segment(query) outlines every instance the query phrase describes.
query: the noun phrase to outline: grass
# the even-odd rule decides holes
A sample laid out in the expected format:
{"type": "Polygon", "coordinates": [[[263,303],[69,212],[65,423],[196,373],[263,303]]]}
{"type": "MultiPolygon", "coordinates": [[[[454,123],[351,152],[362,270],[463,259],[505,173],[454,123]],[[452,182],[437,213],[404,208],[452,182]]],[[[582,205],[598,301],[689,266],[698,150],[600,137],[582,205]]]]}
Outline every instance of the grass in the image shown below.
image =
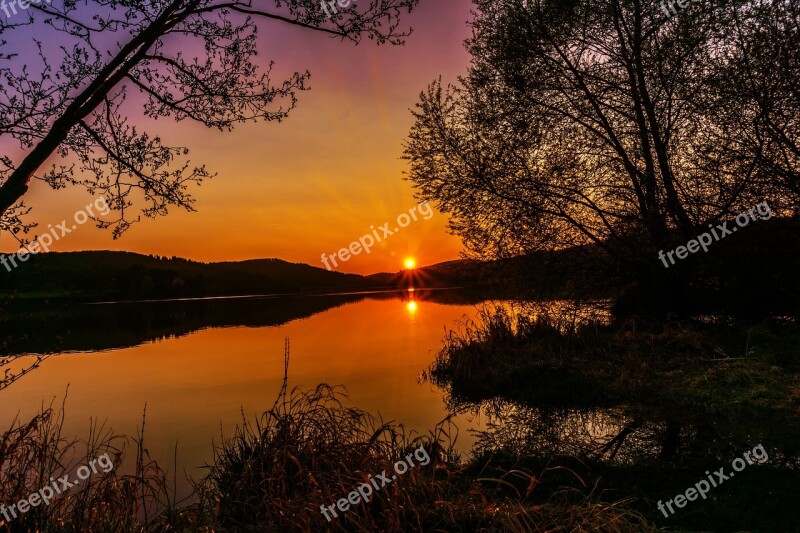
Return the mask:
{"type": "MultiPolygon", "coordinates": [[[[800,499],[794,487],[800,480],[798,412],[800,408],[800,332],[792,320],[779,319],[744,326],[719,322],[614,323],[586,320],[571,321],[538,312],[510,313],[506,307],[484,308],[477,321],[464,323],[458,330],[450,332],[425,377],[447,390],[451,409],[468,408],[488,414],[487,430],[479,433],[477,451],[497,457],[525,457],[525,468],[561,467],[617,497],[638,496],[632,507],[659,526],[680,530],[738,530],[783,531],[796,529],[800,499]],[[761,442],[770,452],[771,463],[743,474],[705,501],[696,503],[666,520],[656,509],[656,501],[671,498],[702,477],[703,471],[729,464],[731,458],[761,442]]],[[[560,486],[581,486],[562,477],[560,486]]]]}
{"type": "Polygon", "coordinates": [[[55,479],[67,474],[70,480],[76,480],[75,470],[106,453],[115,466],[107,473],[103,468],[69,491],[55,497],[46,505],[40,504],[25,513],[7,511],[11,518],[10,523],[0,516],[0,526],[3,531],[45,531],[54,533],[84,531],[134,531],[157,530],[175,508],[174,494],[169,491],[168,474],[149,458],[140,437],[126,437],[115,435],[103,426],[92,425],[86,440],[67,439],[63,434],[63,405],[57,411],[52,405],[25,423],[16,420],[9,429],[0,435],[0,503],[9,506],[52,484],[55,479]],[[131,474],[120,474],[120,468],[126,449],[133,449],[135,457],[131,474]]]}
{"type": "Polygon", "coordinates": [[[111,472],[97,475],[51,502],[0,526],[5,531],[257,531],[483,531],[598,531],[619,532],[652,530],[652,526],[630,508],[630,499],[608,499],[590,489],[543,489],[550,478],[564,473],[544,467],[533,471],[513,463],[501,468],[486,454],[466,460],[453,451],[454,429],[448,419],[425,435],[409,435],[401,425],[383,422],[348,404],[345,391],[322,384],[312,390],[287,389],[286,382],[274,405],[253,421],[243,420],[232,436],[223,440],[214,450],[214,458],[206,476],[194,483],[194,493],[187,501],[175,502],[171,476],[149,459],[141,434],[134,438],[117,436],[98,427],[86,442],[68,441],[61,434],[62,411],[47,409],[27,424],[17,423],[2,436],[0,451],[0,502],[14,503],[42,487],[50,476],[69,471],[103,453],[109,453],[116,466],[111,472]],[[421,445],[431,458],[427,465],[418,464],[356,506],[328,523],[319,509],[344,497],[372,475],[392,471],[393,463],[421,445]],[[123,475],[126,465],[133,473],[123,475]]]}
{"type": "Polygon", "coordinates": [[[564,407],[639,404],[654,410],[702,410],[710,414],[736,414],[742,416],[759,416],[768,412],[773,416],[794,418],[800,405],[800,354],[795,350],[800,338],[800,332],[764,323],[745,330],[728,327],[713,328],[679,322],[644,325],[633,321],[617,324],[556,319],[545,314],[514,314],[501,307],[483,309],[477,321],[464,323],[460,329],[448,333],[440,350],[424,377],[449,390],[455,401],[480,401],[494,397],[502,390],[502,397],[531,403],[564,407]]]}
{"type": "MultiPolygon", "coordinates": [[[[501,309],[485,311],[481,319],[449,334],[427,377],[448,388],[454,403],[498,398],[514,401],[511,418],[487,428],[469,457],[455,452],[456,429],[447,419],[424,435],[409,434],[402,425],[379,420],[350,404],[344,390],[322,384],[310,390],[282,388],[273,405],[252,421],[244,418],[234,432],[214,447],[213,461],[189,498],[176,502],[174,477],[149,458],[142,433],[129,438],[95,426],[84,441],[69,440],[62,435],[63,409],[45,409],[31,421],[17,422],[0,436],[0,503],[13,504],[47,484],[49,477],[68,473],[105,452],[114,459],[114,470],[96,474],[72,490],[0,526],[0,531],[390,531],[519,531],[656,531],[658,525],[675,530],[741,529],[741,524],[756,523],[762,531],[781,531],[793,518],[785,506],[797,503],[787,496],[798,481],[796,471],[760,467],[718,490],[713,501],[699,502],[681,516],[662,521],[653,502],[673,496],[695,482],[710,462],[734,456],[730,450],[673,465],[651,455],[637,461],[616,445],[628,437],[602,442],[597,454],[584,457],[581,446],[567,446],[559,432],[572,431],[576,413],[597,429],[607,413],[622,413],[621,435],[647,433],[633,442],[644,449],[671,431],[685,439],[687,428],[673,416],[677,411],[728,422],[725,444],[738,432],[746,439],[763,438],[768,449],[796,441],[798,362],[794,329],[764,323],[738,333],[731,328],[670,323],[657,325],[599,323],[583,320],[560,320],[540,313],[515,315],[501,309]],[[421,446],[430,454],[430,464],[417,466],[328,523],[319,509],[344,497],[372,475],[391,471],[395,461],[421,446]],[[650,421],[661,416],[671,417],[667,430],[650,421]],[[549,449],[538,444],[543,436],[551,440],[549,449]]],[[[579,444],[585,435],[572,435],[579,444]]]]}

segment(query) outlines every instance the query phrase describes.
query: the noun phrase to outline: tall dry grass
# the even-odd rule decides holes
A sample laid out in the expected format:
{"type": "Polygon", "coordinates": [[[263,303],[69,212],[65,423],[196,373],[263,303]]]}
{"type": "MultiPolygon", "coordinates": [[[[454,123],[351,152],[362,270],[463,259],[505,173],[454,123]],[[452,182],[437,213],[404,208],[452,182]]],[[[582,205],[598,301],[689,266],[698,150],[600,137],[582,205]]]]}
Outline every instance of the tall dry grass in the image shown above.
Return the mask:
{"type": "Polygon", "coordinates": [[[116,435],[102,426],[94,426],[84,441],[66,439],[63,434],[63,410],[50,407],[27,423],[16,423],[0,436],[0,503],[13,503],[45,486],[50,478],[70,471],[107,452],[116,466],[109,473],[98,473],[71,490],[13,520],[0,523],[0,531],[102,532],[189,531],[375,531],[398,532],[427,531],[606,531],[615,532],[651,530],[643,518],[629,510],[628,501],[604,502],[592,492],[559,491],[543,494],[539,486],[548,471],[534,472],[521,468],[499,468],[486,458],[465,460],[454,449],[458,431],[448,418],[424,435],[411,434],[400,424],[380,420],[350,405],[344,390],[322,384],[312,390],[288,389],[286,380],[273,406],[253,421],[244,419],[233,434],[214,447],[214,459],[205,477],[194,482],[194,492],[188,501],[176,501],[174,478],[148,457],[143,430],[134,438],[116,435]],[[432,460],[425,466],[418,464],[372,495],[370,502],[362,502],[328,522],[320,512],[320,505],[329,505],[346,496],[371,475],[393,472],[393,463],[421,445],[432,460]]]}
{"type": "Polygon", "coordinates": [[[54,532],[101,531],[145,531],[161,529],[178,507],[170,477],[149,455],[143,444],[144,425],[136,437],[116,435],[104,425],[93,422],[85,439],[68,438],[63,433],[64,404],[56,409],[51,405],[25,423],[15,419],[8,429],[0,434],[0,504],[4,504],[11,521],[0,515],[0,526],[3,531],[41,531],[54,532]],[[8,507],[52,484],[61,476],[68,474],[70,482],[76,480],[75,470],[106,453],[115,466],[108,472],[100,469],[68,490],[56,495],[46,506],[42,503],[24,513],[9,511],[8,507]],[[120,467],[127,460],[131,469],[129,474],[123,474],[120,467]]]}

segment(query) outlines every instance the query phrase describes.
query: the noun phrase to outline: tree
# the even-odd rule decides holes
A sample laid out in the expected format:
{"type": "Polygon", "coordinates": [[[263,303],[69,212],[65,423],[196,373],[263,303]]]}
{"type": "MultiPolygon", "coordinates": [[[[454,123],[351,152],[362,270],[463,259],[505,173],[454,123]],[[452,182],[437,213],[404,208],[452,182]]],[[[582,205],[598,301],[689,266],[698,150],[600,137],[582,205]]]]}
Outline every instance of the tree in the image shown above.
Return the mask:
{"type": "Polygon", "coordinates": [[[263,67],[256,62],[256,30],[266,23],[288,24],[358,43],[364,37],[381,43],[400,44],[409,32],[398,31],[399,15],[414,8],[420,0],[374,0],[326,11],[317,0],[94,0],[55,2],[40,0],[24,10],[17,4],[12,15],[0,24],[0,142],[9,155],[0,158],[0,228],[16,233],[31,228],[22,218],[29,212],[22,201],[33,180],[40,180],[57,189],[73,184],[105,197],[118,218],[98,221],[99,227],[112,227],[116,237],[138,218],[130,214],[132,206],[141,204],[141,214],[151,217],[166,214],[169,205],[193,210],[190,187],[213,175],[203,165],[195,166],[186,161],[187,148],[164,145],[159,137],[140,130],[127,118],[126,95],[138,91],[147,102],[140,108],[146,117],[195,121],[224,132],[245,121],[282,121],[296,105],[297,92],[307,89],[308,72],[296,72],[281,83],[271,80],[272,61],[263,67]]]}
{"type": "Polygon", "coordinates": [[[764,182],[764,186],[774,185],[785,193],[784,197],[796,199],[800,193],[800,84],[800,1],[780,1],[776,2],[752,2],[730,12],[730,25],[727,38],[736,44],[724,50],[725,56],[712,80],[713,89],[712,96],[704,102],[726,126],[727,136],[718,140],[739,166],[752,172],[755,180],[764,182]]]}
{"type": "Polygon", "coordinates": [[[440,209],[451,214],[451,229],[463,238],[470,254],[486,258],[577,246],[590,250],[603,250],[623,263],[645,251],[652,265],[658,267],[654,252],[673,244],[683,244],[709,223],[730,217],[766,198],[774,208],[786,209],[797,205],[798,78],[800,74],[798,0],[729,0],[691,3],[682,10],[676,3],[674,14],[653,2],[641,0],[474,0],[478,7],[467,48],[473,59],[467,75],[453,88],[434,81],[421,95],[404,154],[410,162],[409,177],[422,198],[436,202],[440,209]]]}

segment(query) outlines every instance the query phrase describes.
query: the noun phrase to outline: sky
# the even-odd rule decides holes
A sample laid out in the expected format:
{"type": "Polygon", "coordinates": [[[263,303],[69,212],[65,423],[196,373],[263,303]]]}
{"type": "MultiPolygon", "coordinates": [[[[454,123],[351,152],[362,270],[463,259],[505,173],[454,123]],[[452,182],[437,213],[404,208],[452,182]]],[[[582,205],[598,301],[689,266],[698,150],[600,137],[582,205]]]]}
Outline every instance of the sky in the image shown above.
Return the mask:
{"type": "MultiPolygon", "coordinates": [[[[88,222],[53,243],[53,251],[98,250],[126,250],[140,253],[183,257],[200,261],[227,261],[274,257],[324,268],[320,254],[332,254],[388,222],[393,234],[374,246],[371,253],[353,256],[334,270],[363,274],[402,270],[404,258],[413,257],[420,266],[459,258],[461,240],[447,232],[447,216],[436,211],[427,221],[421,216],[395,233],[397,217],[417,206],[411,183],[402,179],[409,165],[401,159],[402,145],[413,120],[410,112],[428,83],[441,76],[444,82],[454,83],[465,72],[469,59],[462,42],[469,36],[470,0],[422,0],[419,7],[403,21],[414,30],[404,46],[377,45],[367,40],[357,46],[314,32],[279,23],[260,26],[260,61],[274,60],[276,73],[310,70],[310,90],[300,93],[298,105],[286,121],[240,125],[232,132],[221,132],[196,124],[167,119],[154,122],[131,116],[169,144],[189,147],[192,164],[203,163],[218,176],[193,189],[196,213],[173,209],[168,216],[142,220],[114,241],[109,230],[99,230],[88,222]]],[[[52,190],[35,180],[25,198],[40,231],[69,219],[93,200],[83,189],[52,190]]],[[[9,236],[0,236],[0,249],[11,252],[19,248],[9,236]]]]}

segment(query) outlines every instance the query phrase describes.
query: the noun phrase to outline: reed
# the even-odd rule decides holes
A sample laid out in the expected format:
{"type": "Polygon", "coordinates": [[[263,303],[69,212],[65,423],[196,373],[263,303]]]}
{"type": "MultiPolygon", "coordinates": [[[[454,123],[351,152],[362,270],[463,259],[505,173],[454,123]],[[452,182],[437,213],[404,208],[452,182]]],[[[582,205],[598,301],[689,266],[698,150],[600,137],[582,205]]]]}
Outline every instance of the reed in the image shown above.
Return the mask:
{"type": "MultiPolygon", "coordinates": [[[[466,460],[454,450],[458,431],[449,417],[424,435],[410,433],[400,424],[380,420],[351,405],[344,389],[322,384],[311,390],[289,389],[287,378],[273,406],[252,421],[244,418],[233,434],[214,446],[214,459],[203,479],[193,481],[194,492],[187,500],[176,500],[174,479],[150,457],[144,445],[144,421],[137,437],[117,436],[103,426],[93,426],[86,441],[69,440],[63,436],[63,409],[47,408],[27,423],[17,422],[0,437],[0,502],[12,503],[41,488],[53,474],[68,471],[103,453],[109,453],[116,466],[112,471],[94,476],[70,491],[14,520],[0,523],[4,531],[339,531],[521,531],[640,531],[652,528],[641,516],[629,510],[629,500],[605,502],[591,492],[579,493],[572,489],[543,492],[539,483],[549,475],[547,469],[535,472],[522,468],[499,468],[486,453],[466,460]],[[320,506],[341,499],[371,475],[392,471],[394,463],[421,445],[432,459],[427,465],[416,465],[361,503],[329,522],[320,514],[320,506]]],[[[285,362],[288,374],[288,344],[285,362]]]]}

